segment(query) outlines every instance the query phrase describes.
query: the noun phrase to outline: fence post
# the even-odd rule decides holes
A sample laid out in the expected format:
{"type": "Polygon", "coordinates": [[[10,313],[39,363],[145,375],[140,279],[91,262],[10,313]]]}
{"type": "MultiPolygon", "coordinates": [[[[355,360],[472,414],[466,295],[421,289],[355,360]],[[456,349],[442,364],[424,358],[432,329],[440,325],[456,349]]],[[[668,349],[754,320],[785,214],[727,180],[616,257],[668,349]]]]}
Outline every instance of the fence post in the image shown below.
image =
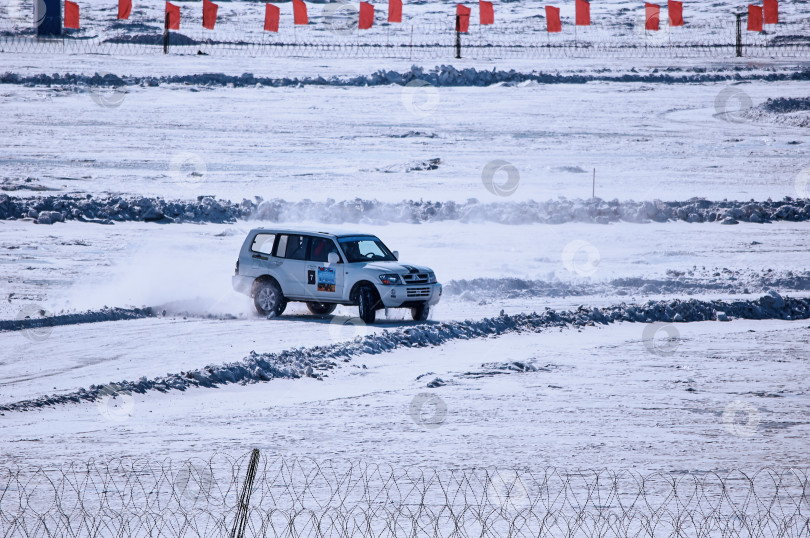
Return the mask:
{"type": "Polygon", "coordinates": [[[461,43],[460,20],[460,15],[456,14],[456,42],[455,46],[456,52],[456,58],[459,59],[461,58],[461,43]]]}
{"type": "Polygon", "coordinates": [[[168,54],[169,40],[169,22],[170,16],[168,12],[165,15],[165,19],[163,39],[163,50],[164,54],[168,54]]]}
{"type": "Polygon", "coordinates": [[[250,458],[245,479],[240,497],[238,503],[236,517],[235,515],[234,525],[230,534],[230,538],[243,538],[245,530],[248,514],[249,502],[259,457],[259,449],[253,449],[250,458]]]}
{"type": "Polygon", "coordinates": [[[737,12],[736,17],[736,57],[742,57],[742,14],[737,12]]]}

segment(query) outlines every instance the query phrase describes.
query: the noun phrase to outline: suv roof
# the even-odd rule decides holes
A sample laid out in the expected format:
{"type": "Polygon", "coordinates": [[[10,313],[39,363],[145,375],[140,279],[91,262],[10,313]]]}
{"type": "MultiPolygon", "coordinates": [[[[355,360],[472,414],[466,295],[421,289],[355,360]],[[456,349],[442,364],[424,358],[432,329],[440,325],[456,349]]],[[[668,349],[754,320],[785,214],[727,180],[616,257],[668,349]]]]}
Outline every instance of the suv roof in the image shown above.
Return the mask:
{"type": "Polygon", "coordinates": [[[312,228],[303,227],[291,228],[269,228],[259,227],[251,230],[251,233],[263,231],[273,233],[284,233],[293,234],[302,233],[314,235],[339,237],[356,236],[376,236],[375,234],[366,232],[352,231],[339,231],[341,232],[319,230],[312,228]]]}

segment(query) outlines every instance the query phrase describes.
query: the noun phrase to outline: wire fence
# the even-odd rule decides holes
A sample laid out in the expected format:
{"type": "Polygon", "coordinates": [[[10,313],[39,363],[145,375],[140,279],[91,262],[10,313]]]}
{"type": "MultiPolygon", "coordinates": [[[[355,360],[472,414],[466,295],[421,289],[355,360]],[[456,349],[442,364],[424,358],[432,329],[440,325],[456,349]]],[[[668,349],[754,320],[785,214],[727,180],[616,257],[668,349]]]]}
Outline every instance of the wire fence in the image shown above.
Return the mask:
{"type": "MultiPolygon", "coordinates": [[[[372,30],[358,30],[353,18],[337,18],[327,13],[312,24],[277,33],[257,31],[254,27],[236,24],[222,25],[213,30],[191,28],[169,33],[168,54],[197,55],[243,56],[438,59],[454,58],[456,51],[456,36],[452,21],[421,22],[413,25],[383,23],[372,30]]],[[[518,23],[503,23],[490,26],[471,25],[469,33],[461,35],[461,57],[477,59],[519,58],[614,57],[647,58],[734,57],[737,51],[737,26],[732,20],[670,28],[663,23],[659,31],[645,30],[643,18],[633,23],[589,26],[554,34],[546,33],[544,20],[518,23]]],[[[100,34],[87,30],[53,38],[39,38],[31,33],[0,31],[0,52],[57,54],[64,53],[127,55],[164,54],[164,39],[162,27],[141,25],[137,33],[120,25],[100,34]]],[[[799,20],[777,24],[765,32],[741,32],[741,50],[743,57],[801,57],[810,55],[810,21],[799,20]]]]}
{"type": "Polygon", "coordinates": [[[266,536],[290,538],[341,538],[434,537],[438,538],[605,537],[758,537],[810,537],[810,484],[807,469],[675,473],[663,472],[646,474],[630,471],[568,471],[552,468],[530,470],[468,469],[441,470],[362,463],[264,457],[257,452],[234,459],[220,454],[206,460],[170,461],[127,460],[98,461],[54,467],[4,469],[0,475],[0,537],[88,536],[93,537],[151,537],[266,536]]]}

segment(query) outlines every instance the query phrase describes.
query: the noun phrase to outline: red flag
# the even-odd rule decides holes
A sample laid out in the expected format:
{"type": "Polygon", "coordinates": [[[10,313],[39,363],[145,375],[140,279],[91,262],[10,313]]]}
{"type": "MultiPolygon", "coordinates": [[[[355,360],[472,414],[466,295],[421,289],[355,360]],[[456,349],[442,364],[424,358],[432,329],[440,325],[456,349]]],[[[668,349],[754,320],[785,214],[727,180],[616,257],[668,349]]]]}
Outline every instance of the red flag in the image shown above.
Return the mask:
{"type": "Polygon", "coordinates": [[[265,31],[278,32],[280,15],[280,8],[270,3],[266,3],[266,8],[264,28],[265,31]]]}
{"type": "Polygon", "coordinates": [[[203,0],[203,27],[210,30],[214,29],[217,17],[218,5],[213,2],[209,0],[203,0]]]}
{"type": "Polygon", "coordinates": [[[64,13],[64,27],[66,28],[79,29],[79,8],[78,4],[68,0],[65,0],[64,13]]]}
{"type": "Polygon", "coordinates": [[[668,5],[669,27],[678,27],[684,25],[683,14],[683,2],[674,0],[668,0],[668,5]]]}
{"type": "Polygon", "coordinates": [[[659,31],[660,13],[660,6],[655,4],[645,3],[645,15],[646,17],[645,30],[655,31],[659,31]]]}
{"type": "Polygon", "coordinates": [[[547,32],[552,33],[562,32],[561,31],[560,9],[552,6],[545,6],[546,17],[547,23],[547,32]]]}
{"type": "Polygon", "coordinates": [[[493,3],[485,0],[479,0],[479,19],[481,25],[490,25],[494,24],[494,12],[493,3]]]}
{"type": "Polygon", "coordinates": [[[467,33],[469,30],[469,24],[471,12],[471,8],[465,6],[461,4],[457,4],[456,25],[456,32],[467,33]]]}
{"type": "Polygon", "coordinates": [[[590,2],[586,0],[576,0],[576,9],[575,24],[579,26],[590,26],[590,2]]]}
{"type": "Polygon", "coordinates": [[[389,0],[388,15],[388,23],[402,23],[402,0],[389,0]]]}
{"type": "Polygon", "coordinates": [[[747,31],[763,32],[763,11],[762,7],[751,4],[748,7],[748,20],[747,31]]]}
{"type": "Polygon", "coordinates": [[[125,20],[129,19],[130,13],[131,15],[132,4],[131,0],[119,0],[118,13],[118,20],[125,20]]]}
{"type": "Polygon", "coordinates": [[[174,5],[166,1],[167,28],[173,30],[179,30],[180,26],[180,10],[179,6],[174,5]]]}
{"type": "Polygon", "coordinates": [[[302,0],[293,0],[294,20],[294,25],[307,25],[308,21],[307,8],[305,2],[302,0]]]}
{"type": "Polygon", "coordinates": [[[764,16],[764,24],[778,24],[778,0],[764,0],[763,4],[764,16]]]}
{"type": "Polygon", "coordinates": [[[360,1],[359,22],[358,29],[369,29],[372,27],[374,19],[374,9],[373,5],[367,2],[360,1]]]}

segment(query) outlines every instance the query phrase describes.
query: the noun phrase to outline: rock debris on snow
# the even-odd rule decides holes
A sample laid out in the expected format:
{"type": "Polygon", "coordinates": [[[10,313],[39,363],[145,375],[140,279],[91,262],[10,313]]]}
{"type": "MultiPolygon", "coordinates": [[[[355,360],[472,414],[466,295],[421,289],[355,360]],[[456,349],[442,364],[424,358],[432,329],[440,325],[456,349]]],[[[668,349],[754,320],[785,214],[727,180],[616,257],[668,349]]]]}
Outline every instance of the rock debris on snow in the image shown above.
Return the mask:
{"type": "Polygon", "coordinates": [[[575,311],[557,311],[548,309],[541,313],[506,315],[474,321],[432,323],[385,331],[346,342],[309,348],[297,348],[276,353],[252,353],[239,362],[208,366],[204,368],[156,378],[122,382],[90,387],[72,393],[48,396],[1,405],[0,412],[20,411],[83,401],[94,401],[106,395],[121,393],[144,393],[150,390],[184,390],[194,387],[209,387],[233,383],[252,383],[280,378],[322,377],[324,372],[337,367],[339,362],[347,362],[358,356],[379,354],[401,348],[416,348],[440,345],[454,340],[486,337],[508,333],[539,332],[550,328],[581,327],[597,324],[608,324],[621,321],[646,323],[655,322],[691,322],[717,320],[718,311],[733,318],[750,319],[774,319],[793,320],[810,318],[810,298],[804,299],[783,297],[774,290],[757,300],[735,301],[702,301],[697,299],[660,301],[650,301],[640,304],[622,304],[600,308],[581,307],[575,311]]]}
{"type": "Polygon", "coordinates": [[[637,223],[679,221],[694,223],[715,222],[734,225],[738,222],[765,223],[776,221],[810,221],[810,200],[786,197],[783,201],[711,201],[704,199],[692,199],[685,201],[628,201],[593,199],[586,200],[560,198],[556,200],[483,203],[471,198],[465,202],[403,201],[394,203],[360,199],[338,201],[331,199],[320,202],[305,200],[292,202],[280,199],[264,200],[258,197],[254,200],[245,199],[238,203],[202,195],[193,201],[169,200],[159,198],[111,196],[105,197],[70,195],[54,195],[35,198],[15,197],[0,193],[0,220],[31,218],[45,224],[70,220],[108,224],[123,221],[217,223],[229,223],[241,220],[278,222],[287,221],[314,221],[328,223],[400,222],[415,223],[444,221],[489,222],[504,224],[517,224],[585,222],[606,224],[620,221],[637,223]]]}
{"type": "Polygon", "coordinates": [[[629,71],[605,69],[598,73],[584,71],[567,73],[525,72],[468,68],[457,68],[451,65],[442,65],[427,69],[414,65],[408,71],[380,70],[368,75],[322,77],[318,76],[270,78],[247,73],[236,75],[213,73],[162,76],[128,76],[68,73],[60,74],[25,74],[6,72],[0,75],[0,84],[77,88],[147,86],[152,87],[168,84],[207,87],[289,87],[322,86],[357,87],[395,85],[406,85],[414,81],[423,81],[433,86],[441,87],[511,85],[530,83],[547,84],[583,84],[595,82],[687,84],[721,82],[737,82],[761,80],[777,81],[799,81],[810,80],[810,70],[770,71],[755,67],[744,69],[728,69],[721,67],[711,70],[671,68],[665,73],[652,69],[645,72],[634,69],[629,71]]]}

